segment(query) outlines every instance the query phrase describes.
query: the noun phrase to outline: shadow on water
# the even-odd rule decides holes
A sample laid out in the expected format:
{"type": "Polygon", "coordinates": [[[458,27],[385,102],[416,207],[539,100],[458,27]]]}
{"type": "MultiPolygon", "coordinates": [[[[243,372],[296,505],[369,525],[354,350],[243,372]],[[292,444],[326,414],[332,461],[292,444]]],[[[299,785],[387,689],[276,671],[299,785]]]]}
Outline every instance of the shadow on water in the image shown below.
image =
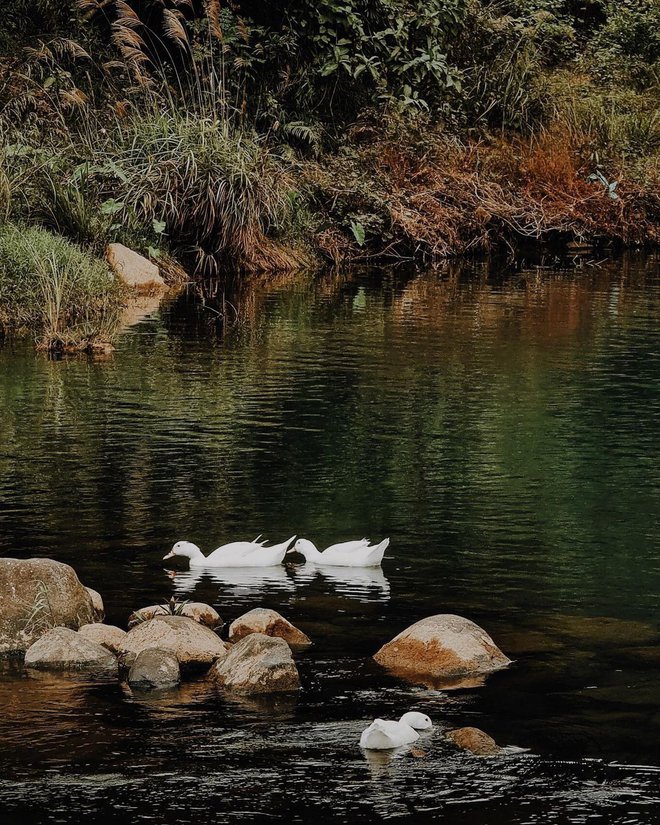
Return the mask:
{"type": "Polygon", "coordinates": [[[660,281],[657,257],[634,258],[558,272],[546,269],[354,272],[282,279],[227,297],[185,294],[126,331],[111,359],[49,361],[19,342],[0,346],[0,554],[48,556],[72,564],[84,582],[103,593],[110,622],[124,627],[132,609],[177,595],[215,605],[226,624],[256,605],[278,609],[310,635],[315,644],[297,657],[303,686],[299,696],[256,699],[226,695],[201,679],[162,694],[142,695],[114,683],[27,676],[16,662],[4,663],[0,678],[0,803],[2,825],[29,822],[132,821],[379,821],[387,819],[479,823],[653,823],[660,798],[657,747],[660,724],[659,593],[660,281]],[[516,662],[479,685],[418,686],[385,673],[370,658],[380,645],[419,617],[439,612],[456,612],[481,623],[516,662]],[[207,552],[228,539],[258,535],[278,541],[294,532],[323,546],[343,537],[392,538],[381,570],[341,570],[296,563],[269,570],[167,571],[161,558],[176,539],[190,539],[207,552]],[[375,716],[397,717],[412,706],[428,713],[437,725],[418,750],[368,757],[357,748],[360,730],[375,716]],[[444,729],[475,724],[504,744],[530,749],[482,760],[456,751],[442,738],[444,729]]]}

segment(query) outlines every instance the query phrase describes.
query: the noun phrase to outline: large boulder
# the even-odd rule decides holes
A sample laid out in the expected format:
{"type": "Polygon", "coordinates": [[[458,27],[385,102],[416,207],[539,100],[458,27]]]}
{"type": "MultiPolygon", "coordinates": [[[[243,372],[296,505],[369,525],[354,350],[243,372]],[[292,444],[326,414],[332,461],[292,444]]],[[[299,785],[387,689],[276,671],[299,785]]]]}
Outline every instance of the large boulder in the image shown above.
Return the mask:
{"type": "Polygon", "coordinates": [[[70,566],[50,559],[29,559],[25,560],[2,558],[0,562],[0,653],[23,652],[35,641],[52,627],[61,626],[77,629],[82,625],[94,621],[94,610],[91,596],[70,566]]]}
{"type": "Polygon", "coordinates": [[[120,243],[110,243],[106,250],[106,258],[110,267],[121,282],[139,294],[151,294],[164,291],[167,287],[159,272],[159,268],[149,260],[120,243]]]}
{"type": "Polygon", "coordinates": [[[464,727],[450,731],[446,734],[447,738],[460,748],[468,751],[478,756],[494,756],[499,754],[502,750],[497,744],[494,739],[480,729],[473,727],[464,727]]]}
{"type": "Polygon", "coordinates": [[[124,638],[127,633],[119,627],[98,623],[84,625],[79,629],[78,633],[85,638],[96,643],[101,645],[113,653],[118,654],[120,648],[124,638]]]}
{"type": "Polygon", "coordinates": [[[256,608],[241,616],[232,623],[229,630],[229,641],[234,643],[253,633],[260,633],[265,635],[284,639],[292,649],[303,649],[311,644],[309,637],[277,612],[270,609],[256,608]]]}
{"type": "Polygon", "coordinates": [[[94,612],[94,622],[103,622],[105,618],[105,610],[103,600],[100,594],[92,588],[86,587],[85,589],[87,590],[91,598],[94,612]]]}
{"type": "Polygon", "coordinates": [[[29,647],[25,655],[25,667],[43,670],[78,672],[101,676],[118,674],[118,663],[114,655],[104,647],[65,627],[57,627],[48,631],[29,647]]]}
{"type": "Polygon", "coordinates": [[[511,660],[506,657],[486,632],[472,621],[453,614],[440,614],[420,620],[399,634],[376,653],[374,659],[380,664],[396,673],[427,676],[437,679],[446,679],[488,673],[505,667],[511,660]]]}
{"type": "Polygon", "coordinates": [[[158,648],[148,648],[140,652],[129,670],[128,681],[131,686],[141,689],[165,689],[174,687],[179,684],[181,678],[179,662],[175,654],[171,651],[158,648]]]}
{"type": "MultiPolygon", "coordinates": [[[[190,618],[199,623],[208,627],[212,630],[221,627],[223,623],[221,618],[217,611],[211,606],[207,604],[198,602],[188,602],[179,607],[177,615],[184,616],[190,618]]],[[[135,611],[129,616],[128,623],[129,629],[140,623],[151,619],[157,616],[172,615],[163,605],[151,605],[135,611]]]]}
{"type": "Polygon", "coordinates": [[[217,660],[225,656],[229,647],[213,631],[190,618],[182,616],[163,615],[155,617],[134,627],[126,634],[118,651],[126,665],[131,666],[136,655],[149,648],[158,648],[173,652],[183,670],[198,670],[207,669],[217,660]]]}
{"type": "Polygon", "coordinates": [[[212,679],[219,685],[243,693],[262,693],[285,692],[298,690],[300,686],[299,675],[288,644],[282,639],[259,633],[252,633],[234,645],[224,659],[215,664],[210,673],[212,679]]]}

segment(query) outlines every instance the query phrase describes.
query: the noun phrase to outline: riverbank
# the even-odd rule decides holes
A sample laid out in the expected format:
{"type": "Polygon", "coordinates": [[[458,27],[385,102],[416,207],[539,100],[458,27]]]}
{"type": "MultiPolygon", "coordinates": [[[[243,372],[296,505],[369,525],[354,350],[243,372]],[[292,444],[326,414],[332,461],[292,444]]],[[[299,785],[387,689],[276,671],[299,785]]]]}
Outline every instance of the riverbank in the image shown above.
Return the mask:
{"type": "MultiPolygon", "coordinates": [[[[558,0],[511,0],[496,6],[482,0],[434,0],[431,9],[415,0],[397,0],[387,12],[360,0],[342,9],[303,8],[284,2],[281,15],[239,4],[225,10],[213,2],[182,11],[176,3],[71,0],[57,7],[44,3],[27,15],[19,3],[0,38],[0,222],[48,230],[55,248],[63,238],[100,261],[109,243],[123,243],[163,269],[217,285],[232,276],[274,273],[343,262],[407,260],[426,263],[505,250],[513,254],[528,244],[555,250],[584,245],[600,249],[654,247],[660,239],[660,136],[658,71],[660,46],[657,4],[646,0],[633,4],[596,0],[576,9],[558,0]]],[[[74,329],[81,315],[96,313],[94,289],[69,314],[74,329]]],[[[13,304],[33,302],[34,284],[22,278],[27,293],[13,304]]],[[[37,315],[49,312],[45,299],[37,315]]]]}

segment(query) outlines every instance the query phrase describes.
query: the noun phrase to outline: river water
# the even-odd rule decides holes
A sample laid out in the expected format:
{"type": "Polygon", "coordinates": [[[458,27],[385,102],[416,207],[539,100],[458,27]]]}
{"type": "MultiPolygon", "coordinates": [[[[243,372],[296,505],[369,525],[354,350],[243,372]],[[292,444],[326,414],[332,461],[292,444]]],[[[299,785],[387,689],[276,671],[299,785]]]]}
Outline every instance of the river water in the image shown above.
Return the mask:
{"type": "Polygon", "coordinates": [[[565,271],[462,269],[413,275],[395,270],[280,279],[223,305],[233,323],[222,327],[218,303],[184,294],[125,331],[109,358],[48,360],[25,341],[0,346],[0,554],[14,557],[47,556],[73,565],[82,581],[103,593],[109,622],[124,626],[131,609],[176,595],[214,604],[227,623],[254,606],[276,608],[308,633],[315,645],[297,658],[304,688],[298,696],[254,700],[218,695],[202,680],[161,696],[136,695],[114,683],[27,676],[15,662],[0,667],[0,823],[36,822],[311,822],[439,821],[449,823],[646,823],[660,821],[660,556],[658,544],[660,521],[660,266],[657,258],[634,257],[565,271]],[[446,691],[396,680],[370,660],[379,646],[416,619],[439,612],[459,613],[481,624],[515,663],[478,686],[446,691]],[[277,542],[297,533],[322,546],[351,537],[392,538],[381,571],[317,571],[295,559],[278,569],[196,576],[161,560],[174,541],[187,538],[208,551],[226,541],[261,534],[277,542]],[[437,724],[418,752],[367,758],[357,746],[360,730],[376,715],[394,718],[412,707],[427,712],[437,724]],[[456,751],[442,737],[443,728],[476,725],[513,750],[498,759],[481,759],[456,751]]]}

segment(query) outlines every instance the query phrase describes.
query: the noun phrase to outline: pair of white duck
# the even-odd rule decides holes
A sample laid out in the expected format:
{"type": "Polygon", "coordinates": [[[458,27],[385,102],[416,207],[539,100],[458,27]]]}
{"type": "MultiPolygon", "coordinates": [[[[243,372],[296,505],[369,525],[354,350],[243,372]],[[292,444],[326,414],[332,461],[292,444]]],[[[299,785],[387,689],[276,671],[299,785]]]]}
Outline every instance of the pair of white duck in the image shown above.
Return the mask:
{"type": "Polygon", "coordinates": [[[406,712],[399,721],[391,721],[377,718],[362,733],[360,740],[360,747],[369,750],[389,750],[412,743],[418,739],[420,730],[428,730],[432,728],[432,723],[429,717],[419,712],[406,712]]]}
{"type": "Polygon", "coordinates": [[[280,544],[265,548],[266,541],[258,537],[253,542],[242,541],[230,543],[219,547],[206,558],[197,545],[186,541],[177,542],[163,560],[177,556],[189,558],[190,568],[245,567],[267,567],[281,564],[286,554],[297,552],[304,556],[308,563],[326,566],[357,567],[375,567],[380,565],[386,548],[389,544],[389,538],[384,539],[378,545],[373,545],[366,539],[344,542],[333,545],[320,552],[312,542],[306,539],[298,539],[292,547],[290,546],[297,536],[293,536],[280,544]]]}

